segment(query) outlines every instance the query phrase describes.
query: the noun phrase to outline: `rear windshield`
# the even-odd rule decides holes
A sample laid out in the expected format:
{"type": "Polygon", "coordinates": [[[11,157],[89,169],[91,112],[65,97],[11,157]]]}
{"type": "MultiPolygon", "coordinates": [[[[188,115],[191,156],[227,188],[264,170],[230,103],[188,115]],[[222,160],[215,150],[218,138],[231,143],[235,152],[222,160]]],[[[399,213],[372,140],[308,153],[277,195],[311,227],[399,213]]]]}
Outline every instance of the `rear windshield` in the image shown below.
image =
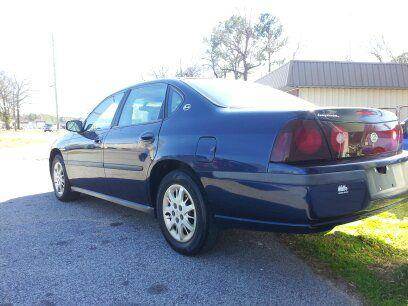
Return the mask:
{"type": "Polygon", "coordinates": [[[214,103],[222,107],[241,108],[255,108],[278,109],[314,109],[315,105],[292,95],[265,85],[249,82],[232,80],[202,79],[189,79],[183,81],[214,103]]]}

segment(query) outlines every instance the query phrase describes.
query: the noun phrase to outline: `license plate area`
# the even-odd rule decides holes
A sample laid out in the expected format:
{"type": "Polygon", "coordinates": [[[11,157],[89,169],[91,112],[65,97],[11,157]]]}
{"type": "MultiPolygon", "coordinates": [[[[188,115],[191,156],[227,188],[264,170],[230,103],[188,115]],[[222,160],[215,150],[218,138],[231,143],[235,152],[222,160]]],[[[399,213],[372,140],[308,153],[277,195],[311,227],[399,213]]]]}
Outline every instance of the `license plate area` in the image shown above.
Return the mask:
{"type": "Polygon", "coordinates": [[[408,176],[408,162],[393,164],[384,166],[371,168],[367,172],[368,183],[370,195],[372,199],[378,198],[398,193],[401,189],[401,191],[407,188],[408,176]]]}

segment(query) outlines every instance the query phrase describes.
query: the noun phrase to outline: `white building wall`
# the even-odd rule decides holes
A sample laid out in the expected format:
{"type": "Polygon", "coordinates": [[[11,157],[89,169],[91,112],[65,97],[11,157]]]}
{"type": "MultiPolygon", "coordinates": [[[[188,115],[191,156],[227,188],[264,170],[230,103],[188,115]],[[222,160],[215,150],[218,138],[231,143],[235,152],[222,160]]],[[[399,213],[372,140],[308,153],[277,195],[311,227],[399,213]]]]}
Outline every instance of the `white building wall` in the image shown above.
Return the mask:
{"type": "Polygon", "coordinates": [[[351,107],[358,106],[380,108],[395,108],[398,106],[406,106],[401,109],[401,117],[404,118],[408,116],[408,89],[381,89],[351,88],[299,88],[299,97],[316,104],[320,106],[328,106],[351,107]]]}

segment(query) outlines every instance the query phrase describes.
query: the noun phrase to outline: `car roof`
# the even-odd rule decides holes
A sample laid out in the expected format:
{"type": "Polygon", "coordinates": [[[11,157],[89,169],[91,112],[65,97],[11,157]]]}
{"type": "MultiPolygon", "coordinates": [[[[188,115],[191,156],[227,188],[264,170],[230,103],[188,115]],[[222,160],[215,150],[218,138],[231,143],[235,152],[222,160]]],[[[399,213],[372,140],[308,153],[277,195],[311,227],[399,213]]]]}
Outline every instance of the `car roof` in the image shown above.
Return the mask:
{"type": "Polygon", "coordinates": [[[116,91],[112,93],[105,97],[105,99],[111,96],[116,94],[127,90],[132,89],[137,86],[145,85],[149,84],[160,83],[174,84],[175,83],[181,83],[181,79],[177,78],[161,78],[163,79],[158,79],[146,81],[142,81],[142,82],[131,85],[116,91]]]}

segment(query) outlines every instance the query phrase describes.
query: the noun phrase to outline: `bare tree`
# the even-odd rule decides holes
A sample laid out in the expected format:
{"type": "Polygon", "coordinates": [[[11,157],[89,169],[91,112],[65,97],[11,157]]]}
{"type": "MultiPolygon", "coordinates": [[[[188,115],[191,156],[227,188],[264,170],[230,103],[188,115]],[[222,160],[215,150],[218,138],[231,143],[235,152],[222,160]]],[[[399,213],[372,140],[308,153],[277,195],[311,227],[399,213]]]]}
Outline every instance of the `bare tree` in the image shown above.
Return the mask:
{"type": "Polygon", "coordinates": [[[152,73],[151,73],[154,78],[157,79],[167,78],[169,75],[169,68],[165,66],[161,66],[156,69],[152,70],[152,73]]]}
{"type": "Polygon", "coordinates": [[[245,16],[235,15],[224,21],[219,23],[213,30],[210,36],[204,41],[207,46],[206,53],[206,58],[207,64],[212,70],[215,77],[225,77],[227,73],[232,73],[236,79],[242,78],[246,81],[251,70],[262,65],[266,62],[270,70],[275,61],[274,56],[282,47],[286,45],[286,38],[283,37],[283,28],[277,18],[267,13],[260,15],[254,24],[251,19],[245,16]]]}
{"type": "Polygon", "coordinates": [[[202,69],[200,65],[196,64],[192,64],[192,65],[184,67],[184,69],[180,64],[180,66],[176,73],[176,77],[200,77],[202,73],[202,69]]]}
{"type": "Polygon", "coordinates": [[[198,64],[192,64],[188,66],[183,66],[182,67],[181,62],[179,67],[175,73],[171,72],[168,66],[163,65],[157,68],[152,70],[151,74],[153,78],[158,79],[173,77],[198,77],[202,75],[202,66],[198,64]]]}
{"type": "Polygon", "coordinates": [[[7,130],[11,129],[11,121],[13,114],[13,109],[14,109],[12,101],[12,96],[11,81],[9,77],[3,72],[0,72],[0,118],[4,123],[7,130]]]}
{"type": "Polygon", "coordinates": [[[19,80],[15,77],[11,78],[5,72],[0,72],[0,118],[5,124],[6,129],[10,129],[13,121],[15,130],[20,129],[20,122],[21,110],[23,105],[27,100],[30,94],[29,86],[29,82],[26,80],[19,80]]]}
{"type": "Polygon", "coordinates": [[[374,39],[371,43],[370,54],[374,56],[379,62],[391,62],[404,64],[408,64],[408,52],[403,52],[399,55],[395,55],[388,43],[386,41],[383,35],[382,35],[374,39]]]}
{"type": "Polygon", "coordinates": [[[222,55],[220,46],[221,42],[219,41],[219,37],[213,33],[210,37],[211,38],[204,38],[204,42],[207,46],[204,59],[207,63],[206,66],[208,66],[211,70],[212,71],[215,78],[225,78],[226,76],[226,71],[223,67],[223,63],[221,63],[222,59],[222,55]]]}
{"type": "Polygon", "coordinates": [[[405,52],[397,56],[393,59],[393,63],[394,62],[402,64],[408,64],[408,52],[405,52]]]}
{"type": "MultiPolygon", "coordinates": [[[[264,13],[260,15],[259,20],[255,28],[256,34],[260,37],[262,48],[263,46],[264,58],[266,59],[268,68],[268,72],[271,72],[272,66],[282,61],[274,59],[274,55],[282,49],[287,43],[287,37],[283,37],[283,27],[278,18],[268,13],[264,13]]],[[[293,55],[295,55],[299,48],[299,43],[298,48],[293,55]]]]}
{"type": "Polygon", "coordinates": [[[16,130],[21,128],[20,124],[21,110],[24,103],[26,102],[30,95],[30,85],[28,81],[24,79],[25,80],[18,80],[14,77],[11,81],[11,91],[13,108],[14,126],[16,130]]]}
{"type": "Polygon", "coordinates": [[[301,44],[302,43],[298,42],[295,49],[292,54],[291,59],[294,60],[297,58],[298,54],[301,49],[301,44]]]}
{"type": "Polygon", "coordinates": [[[374,56],[379,62],[384,62],[386,57],[392,56],[392,54],[390,54],[390,50],[385,40],[383,34],[375,39],[371,42],[370,54],[374,56]]]}
{"type": "Polygon", "coordinates": [[[227,69],[234,73],[234,77],[237,79],[242,77],[244,80],[248,80],[248,75],[251,70],[262,65],[263,51],[260,44],[254,27],[250,19],[243,16],[233,15],[221,25],[221,40],[225,48],[226,53],[225,53],[224,57],[230,59],[228,62],[227,69]]]}

